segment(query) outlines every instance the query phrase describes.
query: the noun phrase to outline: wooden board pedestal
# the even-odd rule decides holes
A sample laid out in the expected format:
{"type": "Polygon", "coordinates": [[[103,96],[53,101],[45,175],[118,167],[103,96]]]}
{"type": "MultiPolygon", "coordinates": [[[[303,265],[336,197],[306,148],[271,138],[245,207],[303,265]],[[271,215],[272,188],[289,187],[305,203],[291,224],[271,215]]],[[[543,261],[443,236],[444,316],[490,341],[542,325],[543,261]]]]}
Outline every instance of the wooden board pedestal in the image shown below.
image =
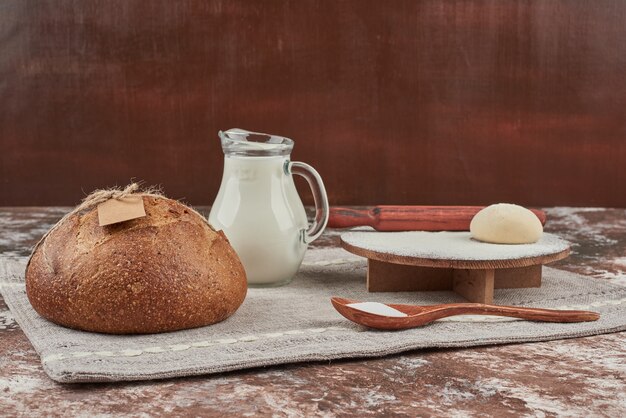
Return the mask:
{"type": "Polygon", "coordinates": [[[364,231],[347,233],[341,236],[341,246],[351,253],[368,258],[367,289],[371,292],[425,291],[452,290],[472,302],[493,304],[494,289],[507,288],[532,288],[541,286],[542,266],[567,257],[570,252],[569,243],[551,234],[544,234],[538,243],[512,247],[495,244],[487,244],[471,240],[469,232],[422,232],[418,231],[401,233],[364,231]],[[463,251],[458,250],[459,242],[465,246],[463,251]],[[506,254],[502,254],[502,249],[506,249],[506,254]]]}
{"type": "Polygon", "coordinates": [[[503,288],[520,288],[541,287],[542,264],[513,268],[483,269],[465,269],[428,267],[398,264],[368,259],[367,289],[371,292],[408,291],[431,291],[452,290],[471,302],[487,303],[492,304],[494,289],[503,288]]]}

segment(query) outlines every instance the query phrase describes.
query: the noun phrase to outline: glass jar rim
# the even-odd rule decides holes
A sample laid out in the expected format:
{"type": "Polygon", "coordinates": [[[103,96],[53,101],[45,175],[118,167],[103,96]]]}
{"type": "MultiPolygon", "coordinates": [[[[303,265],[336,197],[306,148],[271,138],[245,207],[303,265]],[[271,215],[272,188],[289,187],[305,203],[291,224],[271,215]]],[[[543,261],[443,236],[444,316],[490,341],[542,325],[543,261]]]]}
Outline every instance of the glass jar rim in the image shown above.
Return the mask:
{"type": "Polygon", "coordinates": [[[281,136],[250,131],[237,128],[232,128],[225,131],[219,131],[218,135],[221,141],[222,148],[225,155],[258,156],[274,156],[289,155],[293,149],[294,143],[292,139],[281,136]]]}

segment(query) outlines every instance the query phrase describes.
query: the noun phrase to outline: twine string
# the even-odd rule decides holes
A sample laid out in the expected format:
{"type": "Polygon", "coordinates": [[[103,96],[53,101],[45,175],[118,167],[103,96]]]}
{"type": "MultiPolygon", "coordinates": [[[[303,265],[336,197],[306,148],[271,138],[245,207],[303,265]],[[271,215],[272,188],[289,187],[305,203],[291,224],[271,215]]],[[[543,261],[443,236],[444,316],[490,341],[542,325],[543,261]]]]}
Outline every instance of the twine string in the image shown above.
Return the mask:
{"type": "MultiPolygon", "coordinates": [[[[163,194],[155,187],[148,188],[140,192],[141,183],[133,182],[122,189],[120,188],[99,189],[94,191],[84,198],[79,205],[65,215],[45,233],[33,248],[27,264],[27,268],[36,250],[43,244],[45,240],[52,232],[58,228],[72,216],[78,213],[81,213],[94,207],[111,199],[121,199],[136,194],[143,196],[164,198],[163,194]]],[[[191,207],[187,207],[190,211],[198,215],[208,226],[212,228],[205,217],[191,207]]]]}

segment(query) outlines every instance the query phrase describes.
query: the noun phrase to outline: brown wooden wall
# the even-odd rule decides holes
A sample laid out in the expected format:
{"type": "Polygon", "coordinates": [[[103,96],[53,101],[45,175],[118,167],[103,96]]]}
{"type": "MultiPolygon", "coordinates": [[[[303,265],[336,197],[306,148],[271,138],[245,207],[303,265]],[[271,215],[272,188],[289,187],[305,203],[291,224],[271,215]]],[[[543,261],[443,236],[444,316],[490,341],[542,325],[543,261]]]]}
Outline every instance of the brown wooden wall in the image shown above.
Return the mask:
{"type": "Polygon", "coordinates": [[[111,0],[43,1],[3,0],[0,4],[0,205],[73,204],[93,188],[127,183],[131,177],[162,186],[168,195],[196,204],[211,204],[221,179],[222,155],[216,134],[219,129],[238,127],[290,136],[297,142],[293,157],[313,164],[324,177],[332,204],[479,204],[507,201],[530,205],[626,206],[626,1],[405,1],[355,0],[233,1],[111,0]]]}

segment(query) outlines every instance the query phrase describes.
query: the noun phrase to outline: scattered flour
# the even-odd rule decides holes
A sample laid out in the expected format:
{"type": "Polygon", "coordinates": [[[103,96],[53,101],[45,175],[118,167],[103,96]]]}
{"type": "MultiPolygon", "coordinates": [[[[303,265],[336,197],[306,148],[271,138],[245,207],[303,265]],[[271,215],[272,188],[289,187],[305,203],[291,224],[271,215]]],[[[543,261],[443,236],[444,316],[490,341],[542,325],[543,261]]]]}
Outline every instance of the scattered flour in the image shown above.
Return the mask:
{"type": "Polygon", "coordinates": [[[14,325],[15,323],[14,319],[9,310],[6,311],[0,311],[0,326],[5,326],[14,325]]]}
{"type": "Polygon", "coordinates": [[[585,213],[603,212],[607,209],[596,208],[554,207],[547,210],[548,216],[548,220],[546,224],[547,228],[556,228],[561,229],[564,236],[574,242],[574,246],[579,242],[584,242],[591,243],[602,246],[607,245],[615,245],[617,241],[607,236],[606,231],[616,228],[617,224],[604,224],[589,220],[582,214],[585,213]]]}
{"type": "Polygon", "coordinates": [[[620,266],[623,266],[626,270],[626,257],[619,257],[621,258],[616,258],[614,261],[614,263],[620,266]]]}
{"type": "Polygon", "coordinates": [[[41,388],[42,386],[42,379],[34,377],[24,376],[10,376],[12,377],[0,378],[0,393],[4,393],[10,395],[16,394],[20,394],[32,392],[41,388]]]}
{"type": "Polygon", "coordinates": [[[538,242],[531,244],[494,244],[481,242],[471,239],[470,232],[427,232],[421,231],[399,232],[363,232],[344,233],[340,238],[349,245],[371,251],[399,256],[448,260],[503,260],[542,256],[560,252],[568,248],[570,243],[552,234],[544,233],[538,242]]]}

